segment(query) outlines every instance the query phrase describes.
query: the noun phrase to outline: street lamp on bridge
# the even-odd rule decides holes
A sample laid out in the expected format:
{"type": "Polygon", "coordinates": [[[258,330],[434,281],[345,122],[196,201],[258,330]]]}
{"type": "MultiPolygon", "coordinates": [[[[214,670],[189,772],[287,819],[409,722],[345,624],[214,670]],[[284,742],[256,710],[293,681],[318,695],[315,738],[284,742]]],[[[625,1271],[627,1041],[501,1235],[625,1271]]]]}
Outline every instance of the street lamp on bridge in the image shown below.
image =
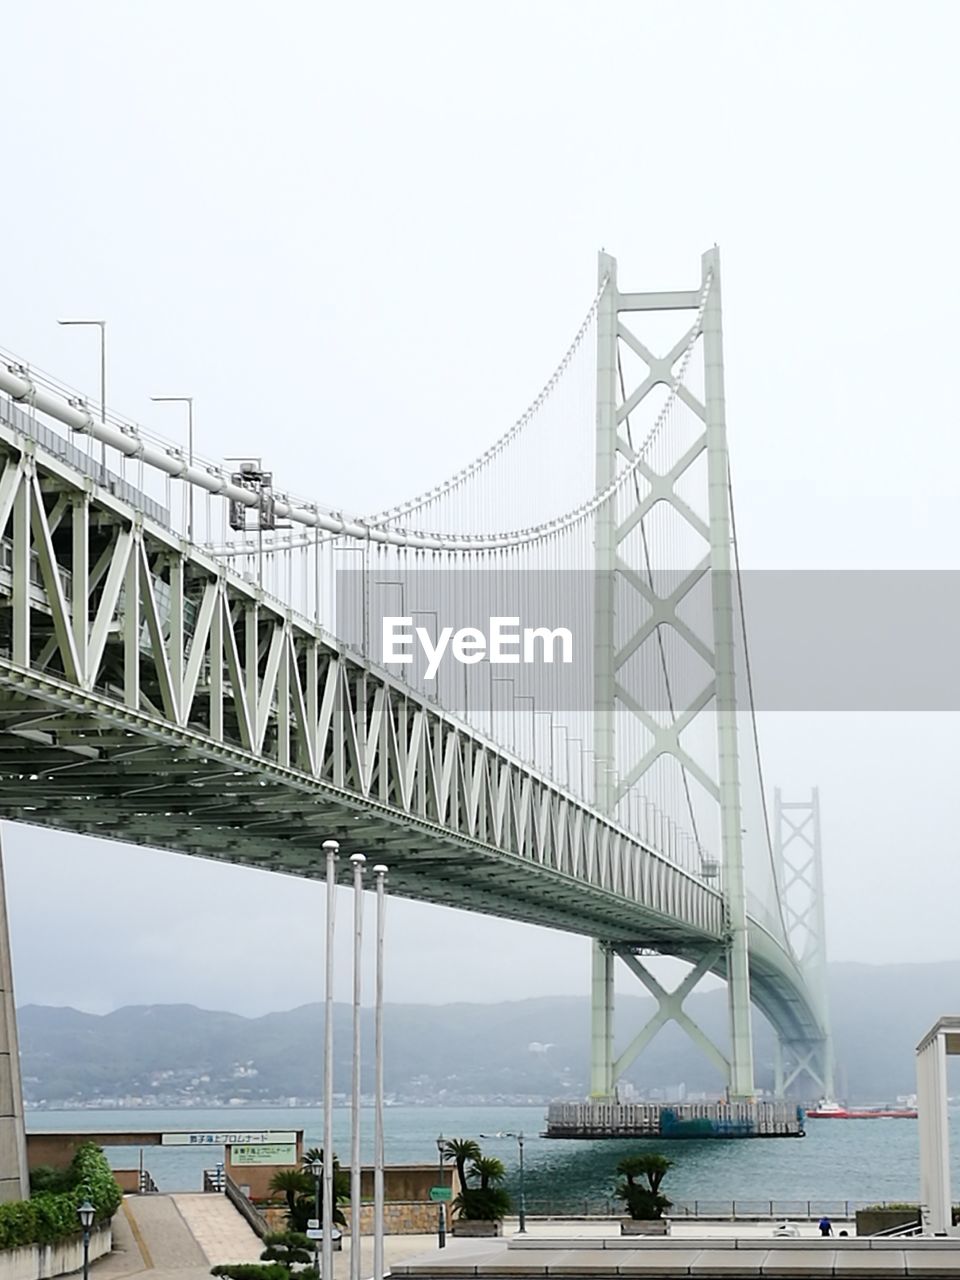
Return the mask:
{"type": "MultiPolygon", "coordinates": [[[[103,425],[106,421],[106,358],[105,335],[106,321],[93,319],[67,319],[58,321],[58,325],[67,326],[75,326],[98,327],[100,336],[100,420],[103,425]]],[[[106,442],[101,440],[101,466],[105,472],[106,466],[106,442]]],[[[105,479],[101,475],[101,482],[105,479]]]]}

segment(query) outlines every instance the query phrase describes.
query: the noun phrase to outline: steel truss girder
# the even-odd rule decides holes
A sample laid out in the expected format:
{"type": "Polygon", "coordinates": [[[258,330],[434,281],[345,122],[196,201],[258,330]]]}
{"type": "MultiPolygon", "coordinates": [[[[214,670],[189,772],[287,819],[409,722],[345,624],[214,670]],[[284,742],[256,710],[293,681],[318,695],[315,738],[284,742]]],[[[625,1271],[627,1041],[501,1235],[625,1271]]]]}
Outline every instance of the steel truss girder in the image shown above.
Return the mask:
{"type": "MultiPolygon", "coordinates": [[[[720,895],[586,805],[261,593],[220,564],[91,485],[57,459],[3,427],[0,444],[0,539],[13,538],[13,581],[0,581],[0,658],[0,769],[9,768],[11,743],[18,762],[4,777],[0,810],[4,816],[200,852],[181,829],[185,794],[205,791],[204,769],[234,759],[242,790],[216,783],[217,805],[190,808],[195,817],[233,810],[254,841],[309,813],[317,843],[331,832],[351,843],[335,798],[365,817],[364,839],[396,838],[398,826],[410,843],[470,851],[486,867],[491,857],[521,871],[504,898],[518,898],[517,883],[529,884],[548,904],[556,880],[560,899],[576,894],[585,911],[570,910],[563,926],[587,932],[586,915],[628,938],[716,939],[724,929],[720,895]],[[134,754],[150,747],[147,778],[134,754]]],[[[482,908],[541,922],[558,909],[497,899],[493,891],[482,908]]]]}

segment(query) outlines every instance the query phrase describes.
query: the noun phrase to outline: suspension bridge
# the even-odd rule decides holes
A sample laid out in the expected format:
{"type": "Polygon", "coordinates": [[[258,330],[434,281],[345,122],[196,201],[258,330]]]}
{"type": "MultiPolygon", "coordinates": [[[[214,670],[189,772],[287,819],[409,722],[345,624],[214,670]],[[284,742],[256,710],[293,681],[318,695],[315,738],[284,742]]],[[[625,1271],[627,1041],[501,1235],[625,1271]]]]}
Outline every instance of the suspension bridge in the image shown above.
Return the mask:
{"type": "Polygon", "coordinates": [[[389,860],[391,893],[573,932],[594,938],[591,1102],[610,1105],[618,1079],[666,1020],[676,1019],[723,1073],[731,1103],[750,1105],[756,1094],[749,1006],[755,1002],[778,1034],[778,1092],[803,1075],[815,1092],[832,1093],[816,798],[768,811],[751,678],[725,421],[720,261],[711,249],[692,288],[663,292],[622,292],[614,258],[600,254],[597,290],[563,359],[526,411],[455,476],[389,509],[361,517],[281,488],[264,459],[206,460],[64,386],[17,355],[0,352],[0,818],[311,877],[323,876],[322,840],[389,860]],[[619,957],[658,999],[658,1013],[618,1056],[614,1050],[613,966],[619,957]],[[724,977],[729,992],[729,1046],[714,1045],[684,1010],[684,997],[707,972],[724,977]],[[483,650],[476,626],[497,618],[540,628],[540,662],[483,650]],[[693,967],[677,991],[666,991],[645,964],[650,955],[678,956],[693,967]],[[430,667],[426,653],[455,621],[471,632],[459,658],[430,667]],[[574,641],[573,661],[548,660],[548,640],[562,624],[574,641]],[[384,648],[389,622],[423,638],[421,647],[384,648]]]}

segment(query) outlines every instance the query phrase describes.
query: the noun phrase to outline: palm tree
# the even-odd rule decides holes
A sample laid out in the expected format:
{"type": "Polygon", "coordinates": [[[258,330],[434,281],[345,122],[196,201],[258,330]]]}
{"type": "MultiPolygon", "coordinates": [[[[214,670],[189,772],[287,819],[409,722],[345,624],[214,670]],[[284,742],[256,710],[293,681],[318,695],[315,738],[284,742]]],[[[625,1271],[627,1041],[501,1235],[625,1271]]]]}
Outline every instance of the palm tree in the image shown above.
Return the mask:
{"type": "MultiPolygon", "coordinates": [[[[324,1164],[324,1156],[322,1148],[314,1147],[305,1151],[302,1158],[302,1172],[309,1180],[310,1206],[306,1206],[306,1196],[297,1201],[296,1220],[299,1225],[313,1215],[315,1208],[318,1212],[318,1216],[322,1218],[323,1206],[323,1191],[322,1174],[318,1198],[316,1194],[316,1181],[310,1168],[315,1163],[324,1164]]],[[[350,1194],[350,1183],[349,1174],[341,1170],[337,1154],[333,1154],[334,1211],[332,1220],[339,1225],[345,1225],[346,1219],[337,1206],[348,1199],[350,1194]]]]}
{"type": "Polygon", "coordinates": [[[312,1193],[314,1188],[313,1180],[310,1175],[299,1169],[286,1168],[276,1171],[270,1183],[270,1190],[284,1195],[288,1209],[288,1216],[292,1224],[297,1214],[297,1206],[298,1198],[312,1193]]]}
{"type": "Polygon", "coordinates": [[[625,1180],[616,1186],[615,1195],[626,1203],[631,1219],[659,1219],[671,1203],[660,1191],[662,1180],[674,1162],[659,1153],[645,1153],[624,1157],[617,1166],[616,1170],[625,1180]]]}
{"type": "Polygon", "coordinates": [[[454,1138],[444,1141],[441,1151],[442,1161],[447,1162],[454,1162],[461,1189],[468,1186],[466,1168],[467,1161],[475,1161],[482,1158],[482,1154],[479,1144],[473,1139],[454,1138]]]}
{"type": "Polygon", "coordinates": [[[653,1195],[657,1195],[664,1177],[673,1164],[671,1160],[658,1153],[644,1153],[638,1155],[625,1157],[619,1162],[616,1172],[627,1179],[628,1186],[636,1186],[635,1178],[645,1177],[650,1191],[653,1195]]]}
{"type": "Polygon", "coordinates": [[[506,1171],[503,1162],[496,1157],[481,1156],[473,1158],[470,1172],[480,1178],[480,1189],[486,1191],[490,1189],[491,1184],[498,1185],[503,1182],[506,1176],[506,1171]]]}

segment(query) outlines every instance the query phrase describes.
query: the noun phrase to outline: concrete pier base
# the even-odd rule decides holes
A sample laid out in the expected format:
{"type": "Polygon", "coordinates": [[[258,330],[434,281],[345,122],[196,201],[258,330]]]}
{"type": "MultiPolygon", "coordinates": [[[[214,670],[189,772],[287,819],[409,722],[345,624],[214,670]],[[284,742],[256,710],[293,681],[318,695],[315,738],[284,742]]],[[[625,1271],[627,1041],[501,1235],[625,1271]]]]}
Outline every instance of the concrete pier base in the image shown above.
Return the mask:
{"type": "Polygon", "coordinates": [[[552,1103],[549,1107],[545,1137],[587,1139],[638,1137],[677,1138],[709,1138],[804,1137],[803,1111],[794,1104],[781,1101],[675,1104],[552,1103]]]}

